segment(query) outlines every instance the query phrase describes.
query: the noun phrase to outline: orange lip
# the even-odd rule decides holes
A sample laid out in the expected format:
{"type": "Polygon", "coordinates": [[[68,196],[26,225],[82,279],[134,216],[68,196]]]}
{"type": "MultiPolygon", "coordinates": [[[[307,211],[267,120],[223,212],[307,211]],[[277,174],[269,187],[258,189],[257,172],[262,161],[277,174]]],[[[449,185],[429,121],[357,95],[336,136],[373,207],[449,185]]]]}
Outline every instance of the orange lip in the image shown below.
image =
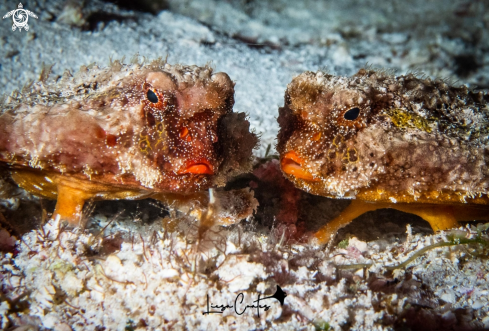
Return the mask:
{"type": "Polygon", "coordinates": [[[302,168],[302,164],[304,163],[303,159],[298,156],[295,151],[288,151],[281,160],[281,165],[282,171],[288,174],[304,180],[313,181],[317,182],[319,179],[313,177],[311,173],[302,168]]]}
{"type": "Polygon", "coordinates": [[[213,168],[209,161],[208,161],[204,159],[202,160],[197,161],[199,162],[193,162],[184,169],[179,171],[178,172],[179,175],[184,174],[204,174],[213,175],[214,173],[213,168]]]}

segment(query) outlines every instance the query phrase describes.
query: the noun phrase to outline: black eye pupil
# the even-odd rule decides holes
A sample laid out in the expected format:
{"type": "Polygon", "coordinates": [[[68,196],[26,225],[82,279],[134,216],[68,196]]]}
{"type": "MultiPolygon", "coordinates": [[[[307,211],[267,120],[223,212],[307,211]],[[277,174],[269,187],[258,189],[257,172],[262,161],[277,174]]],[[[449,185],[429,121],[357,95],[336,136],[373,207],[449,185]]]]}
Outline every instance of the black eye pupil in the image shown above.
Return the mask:
{"type": "Polygon", "coordinates": [[[147,94],[147,98],[150,102],[155,103],[159,102],[158,101],[158,98],[156,94],[151,90],[148,90],[147,94]]]}
{"type": "Polygon", "coordinates": [[[347,120],[354,120],[358,118],[360,111],[361,110],[357,107],[356,107],[349,110],[344,114],[344,118],[347,120]]]}

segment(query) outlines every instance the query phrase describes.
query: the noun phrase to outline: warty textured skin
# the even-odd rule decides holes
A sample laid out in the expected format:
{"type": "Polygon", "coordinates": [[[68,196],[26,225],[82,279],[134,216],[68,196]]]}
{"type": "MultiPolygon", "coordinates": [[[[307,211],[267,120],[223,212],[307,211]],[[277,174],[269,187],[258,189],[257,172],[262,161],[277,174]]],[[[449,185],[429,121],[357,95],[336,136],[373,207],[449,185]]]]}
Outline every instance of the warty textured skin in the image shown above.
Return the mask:
{"type": "Polygon", "coordinates": [[[442,80],[423,79],[412,74],[404,76],[393,76],[385,72],[362,69],[353,77],[338,77],[319,72],[306,72],[293,79],[286,90],[284,107],[279,110],[280,129],[277,148],[280,153],[282,171],[297,187],[311,193],[328,197],[353,199],[351,204],[314,234],[313,242],[326,243],[343,227],[364,213],[378,209],[391,208],[419,216],[429,223],[434,231],[458,227],[458,221],[489,220],[488,195],[489,180],[488,115],[489,96],[481,92],[469,91],[467,87],[452,87],[442,80]]]}
{"type": "Polygon", "coordinates": [[[351,77],[338,77],[319,72],[306,72],[293,79],[286,90],[284,107],[280,109],[279,123],[281,127],[277,147],[282,159],[282,168],[288,164],[291,170],[284,173],[296,186],[314,194],[337,198],[358,198],[366,201],[389,202],[456,203],[488,203],[489,165],[489,96],[482,92],[470,91],[466,86],[456,87],[449,86],[445,81],[420,78],[412,74],[404,76],[394,76],[387,73],[363,69],[351,77]],[[304,172],[305,176],[296,176],[292,174],[294,167],[304,172]],[[295,152],[295,161],[286,156],[291,151],[295,152]]]}
{"type": "Polygon", "coordinates": [[[84,66],[73,76],[68,70],[60,77],[49,76],[49,68],[43,71],[39,82],[28,84],[0,104],[0,166],[4,166],[20,186],[37,195],[58,200],[57,211],[68,217],[74,207],[62,211],[61,205],[76,205],[77,214],[86,199],[144,198],[158,194],[189,194],[225,184],[228,178],[251,169],[252,150],[257,143],[257,137],[249,131],[249,124],[244,114],[231,112],[234,102],[234,84],[226,73],[214,73],[211,67],[171,65],[159,59],[147,64],[138,63],[137,57],[131,65],[113,61],[107,69],[94,65],[84,66]]]}

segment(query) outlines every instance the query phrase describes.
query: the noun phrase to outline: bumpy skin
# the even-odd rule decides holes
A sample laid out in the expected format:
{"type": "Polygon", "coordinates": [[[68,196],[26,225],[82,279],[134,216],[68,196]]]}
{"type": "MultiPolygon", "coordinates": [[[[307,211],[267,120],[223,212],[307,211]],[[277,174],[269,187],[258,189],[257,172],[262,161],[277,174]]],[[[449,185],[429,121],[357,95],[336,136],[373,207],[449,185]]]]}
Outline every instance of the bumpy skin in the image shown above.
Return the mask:
{"type": "Polygon", "coordinates": [[[285,106],[280,109],[278,146],[283,172],[296,186],[314,194],[337,198],[347,198],[373,202],[394,203],[423,203],[446,204],[468,203],[487,204],[489,183],[489,106],[489,96],[481,92],[474,92],[463,86],[458,88],[450,86],[442,80],[421,79],[411,74],[404,76],[393,76],[386,73],[362,69],[353,77],[338,77],[319,72],[306,72],[293,79],[288,86],[285,96],[285,106]]]}
{"type": "Polygon", "coordinates": [[[282,157],[289,151],[294,151],[303,162],[302,167],[313,176],[310,181],[287,175],[295,184],[312,193],[334,197],[355,197],[361,192],[379,190],[385,192],[370,200],[375,201],[417,201],[421,198],[435,202],[440,200],[440,193],[457,193],[457,202],[487,195],[489,184],[489,148],[488,143],[489,121],[488,95],[469,91],[466,87],[454,88],[439,80],[421,79],[411,75],[397,77],[378,72],[362,70],[350,78],[333,76],[322,73],[306,72],[297,77],[289,84],[285,98],[285,107],[280,109],[279,121],[281,128],[279,135],[278,149],[282,157]],[[345,114],[354,107],[359,109],[358,117],[352,119],[345,118],[345,114]]]}
{"type": "Polygon", "coordinates": [[[231,113],[234,102],[234,84],[226,73],[213,73],[210,67],[170,65],[163,61],[158,60],[146,65],[135,63],[127,65],[115,60],[108,69],[95,66],[82,67],[73,77],[68,71],[61,77],[48,77],[42,73],[40,82],[26,86],[21,92],[14,93],[0,108],[0,162],[7,166],[13,178],[19,185],[40,196],[58,199],[57,211],[63,210],[59,199],[67,200],[66,204],[77,204],[77,213],[87,198],[103,199],[140,198],[160,193],[172,193],[185,194],[204,190],[215,185],[223,186],[228,177],[250,169],[250,157],[258,139],[250,131],[244,114],[231,113]]]}

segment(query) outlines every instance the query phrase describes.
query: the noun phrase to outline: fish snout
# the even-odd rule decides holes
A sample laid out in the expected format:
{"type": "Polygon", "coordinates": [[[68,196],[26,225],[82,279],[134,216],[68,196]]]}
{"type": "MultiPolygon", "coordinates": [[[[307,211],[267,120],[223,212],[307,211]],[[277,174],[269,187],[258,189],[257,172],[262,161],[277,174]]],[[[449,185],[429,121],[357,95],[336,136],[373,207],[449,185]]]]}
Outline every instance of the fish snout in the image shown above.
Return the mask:
{"type": "Polygon", "coordinates": [[[312,173],[304,167],[305,161],[294,151],[288,151],[281,159],[281,167],[283,172],[294,177],[306,180],[316,182],[321,180],[314,177],[312,173]]]}
{"type": "Polygon", "coordinates": [[[181,175],[186,174],[207,175],[213,175],[214,173],[214,166],[206,159],[201,159],[199,160],[189,161],[184,167],[177,171],[177,174],[181,175]]]}

